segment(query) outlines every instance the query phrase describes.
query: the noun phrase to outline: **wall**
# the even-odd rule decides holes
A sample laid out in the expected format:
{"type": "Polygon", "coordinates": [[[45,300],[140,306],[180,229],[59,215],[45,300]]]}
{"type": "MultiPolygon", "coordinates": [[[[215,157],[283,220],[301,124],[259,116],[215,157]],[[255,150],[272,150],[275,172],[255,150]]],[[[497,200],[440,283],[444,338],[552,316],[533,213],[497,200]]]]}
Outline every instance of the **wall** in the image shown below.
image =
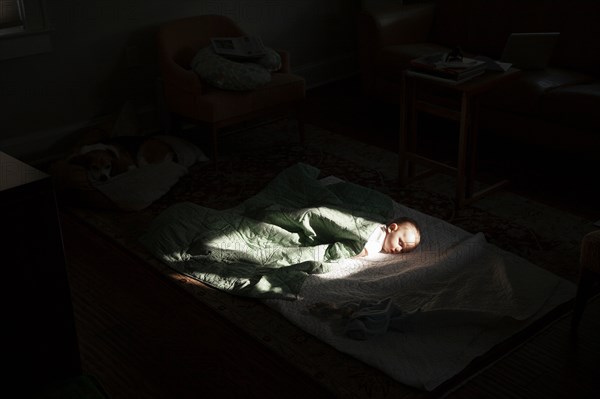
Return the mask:
{"type": "Polygon", "coordinates": [[[309,88],[357,71],[355,48],[355,24],[354,13],[360,4],[358,0],[99,0],[53,0],[47,2],[46,13],[51,30],[48,34],[52,50],[45,53],[0,60],[0,150],[25,158],[31,153],[43,151],[62,136],[98,117],[116,111],[127,101],[132,101],[138,110],[151,109],[156,102],[156,78],[158,74],[154,39],[157,27],[161,22],[184,16],[213,13],[230,15],[249,33],[260,35],[267,46],[285,48],[291,51],[293,72],[306,77],[309,88]]]}

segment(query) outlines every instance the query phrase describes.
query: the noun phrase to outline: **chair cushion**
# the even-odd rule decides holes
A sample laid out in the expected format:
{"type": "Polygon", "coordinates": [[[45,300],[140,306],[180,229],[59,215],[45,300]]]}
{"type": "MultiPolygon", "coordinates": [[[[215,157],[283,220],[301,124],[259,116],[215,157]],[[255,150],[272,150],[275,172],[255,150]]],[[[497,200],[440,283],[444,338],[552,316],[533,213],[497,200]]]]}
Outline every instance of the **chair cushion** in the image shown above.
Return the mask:
{"type": "Polygon", "coordinates": [[[284,106],[303,100],[305,96],[305,85],[302,77],[289,73],[273,73],[271,82],[254,90],[245,91],[241,92],[211,88],[203,91],[202,95],[198,95],[194,101],[194,108],[189,110],[181,109],[182,115],[198,120],[207,121],[213,123],[235,118],[244,118],[244,115],[249,115],[284,106]]]}
{"type": "Polygon", "coordinates": [[[215,53],[211,47],[206,47],[199,50],[192,60],[190,65],[191,69],[195,72],[205,81],[211,85],[221,89],[241,91],[248,90],[252,90],[271,82],[271,71],[275,71],[281,67],[281,59],[278,53],[271,49],[268,49],[267,54],[254,62],[240,62],[228,59],[215,53]]]}
{"type": "Polygon", "coordinates": [[[548,91],[542,98],[541,105],[541,113],[544,118],[564,123],[586,129],[592,129],[598,131],[600,128],[600,114],[598,111],[600,108],[600,83],[590,82],[591,83],[563,85],[548,91]]]}
{"type": "Polygon", "coordinates": [[[518,78],[504,84],[502,86],[490,91],[482,96],[481,104],[485,107],[495,108],[506,111],[528,115],[540,115],[541,111],[540,107],[542,98],[552,91],[560,87],[568,87],[572,85],[576,85],[590,81],[591,77],[587,75],[573,71],[556,68],[548,68],[543,70],[527,71],[522,72],[518,78]]]}

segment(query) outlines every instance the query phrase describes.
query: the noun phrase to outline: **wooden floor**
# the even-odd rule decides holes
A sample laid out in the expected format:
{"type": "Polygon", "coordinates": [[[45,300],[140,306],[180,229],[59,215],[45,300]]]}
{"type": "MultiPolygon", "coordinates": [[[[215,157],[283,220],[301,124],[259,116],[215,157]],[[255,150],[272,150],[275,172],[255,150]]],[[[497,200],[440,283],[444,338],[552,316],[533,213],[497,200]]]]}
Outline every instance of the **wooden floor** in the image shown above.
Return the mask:
{"type": "MultiPolygon", "coordinates": [[[[113,398],[277,398],[281,397],[316,398],[333,397],[308,376],[292,368],[278,355],[267,353],[250,338],[243,335],[236,327],[200,305],[188,294],[174,286],[156,272],[97,235],[75,219],[64,214],[62,221],[63,236],[83,367],[85,371],[96,376],[113,398]]],[[[569,318],[565,318],[448,396],[452,398],[589,398],[599,395],[600,333],[600,300],[595,299],[586,310],[579,332],[579,340],[575,345],[569,338],[569,318]]],[[[375,141],[388,148],[398,143],[393,117],[394,107],[379,104],[356,96],[354,81],[332,85],[309,92],[309,121],[358,139],[375,141]]],[[[549,202],[567,208],[575,206],[558,195],[552,197],[546,192],[541,195],[549,202]]],[[[580,212],[593,214],[594,210],[581,208],[580,212]]]]}

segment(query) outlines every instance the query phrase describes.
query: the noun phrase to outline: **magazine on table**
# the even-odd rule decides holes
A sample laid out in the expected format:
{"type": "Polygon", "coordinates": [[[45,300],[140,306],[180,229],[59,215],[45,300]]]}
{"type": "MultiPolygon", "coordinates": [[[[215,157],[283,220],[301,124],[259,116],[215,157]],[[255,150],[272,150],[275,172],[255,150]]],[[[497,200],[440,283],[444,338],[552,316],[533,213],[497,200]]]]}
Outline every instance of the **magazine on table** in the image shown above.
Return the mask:
{"type": "Polygon", "coordinates": [[[412,69],[417,72],[451,80],[459,81],[477,76],[485,72],[486,68],[486,62],[472,58],[462,57],[457,60],[448,60],[447,53],[437,53],[439,54],[430,55],[417,58],[410,61],[412,69]]]}
{"type": "Polygon", "coordinates": [[[471,79],[484,74],[485,73],[485,69],[479,71],[475,71],[469,76],[464,76],[459,79],[454,77],[450,78],[447,77],[437,76],[428,72],[424,72],[420,70],[412,69],[408,69],[406,72],[408,76],[419,77],[453,85],[460,84],[465,82],[471,79]]]}
{"type": "Polygon", "coordinates": [[[228,58],[247,59],[258,58],[266,54],[266,50],[260,38],[256,36],[242,36],[240,37],[217,37],[211,38],[211,44],[214,51],[218,54],[228,58]]]}

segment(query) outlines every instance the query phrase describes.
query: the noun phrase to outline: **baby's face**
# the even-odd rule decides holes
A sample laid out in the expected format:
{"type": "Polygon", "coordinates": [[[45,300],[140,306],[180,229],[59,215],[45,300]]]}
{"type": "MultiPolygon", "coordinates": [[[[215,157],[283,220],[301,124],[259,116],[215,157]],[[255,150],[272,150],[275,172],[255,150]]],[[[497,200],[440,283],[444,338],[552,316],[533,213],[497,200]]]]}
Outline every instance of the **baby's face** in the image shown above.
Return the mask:
{"type": "Polygon", "coordinates": [[[404,222],[399,224],[391,223],[388,227],[386,236],[382,248],[382,252],[395,254],[408,252],[417,247],[420,242],[420,235],[416,227],[411,222],[404,222]]]}

